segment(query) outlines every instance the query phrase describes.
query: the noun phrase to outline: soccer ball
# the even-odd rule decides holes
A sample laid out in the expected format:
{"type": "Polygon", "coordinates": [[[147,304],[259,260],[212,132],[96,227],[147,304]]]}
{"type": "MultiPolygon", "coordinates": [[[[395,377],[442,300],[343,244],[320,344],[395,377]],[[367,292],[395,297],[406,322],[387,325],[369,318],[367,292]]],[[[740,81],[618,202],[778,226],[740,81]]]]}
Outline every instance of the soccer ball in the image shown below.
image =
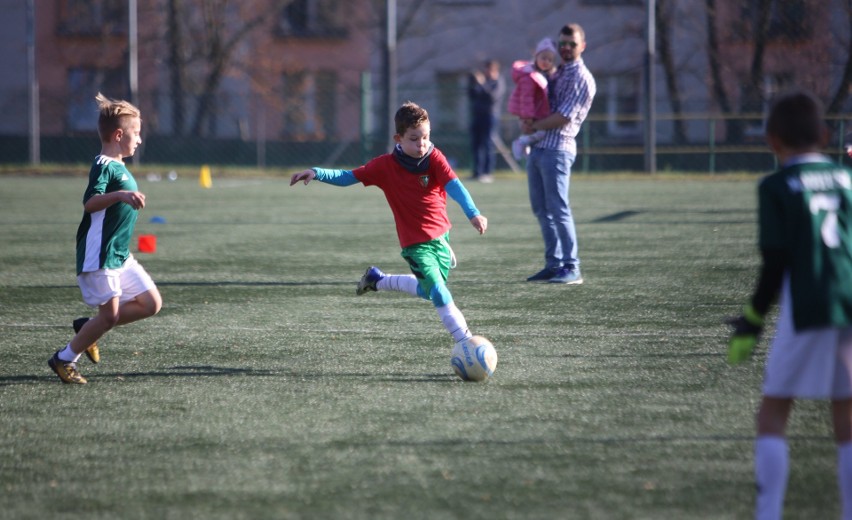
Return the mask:
{"type": "Polygon", "coordinates": [[[479,336],[474,336],[463,341],[457,342],[452,351],[451,364],[456,374],[465,381],[483,381],[493,374],[497,364],[497,354],[492,344],[486,338],[479,336]]]}

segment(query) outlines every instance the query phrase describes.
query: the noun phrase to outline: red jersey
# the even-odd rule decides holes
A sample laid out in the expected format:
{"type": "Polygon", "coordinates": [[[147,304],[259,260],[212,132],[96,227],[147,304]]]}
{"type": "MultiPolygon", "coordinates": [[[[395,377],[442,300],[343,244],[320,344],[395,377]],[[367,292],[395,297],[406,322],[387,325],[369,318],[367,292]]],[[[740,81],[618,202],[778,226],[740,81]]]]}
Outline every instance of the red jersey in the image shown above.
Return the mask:
{"type": "Polygon", "coordinates": [[[370,161],[365,165],[353,170],[354,177],[366,186],[375,185],[383,191],[393,213],[400,244],[403,248],[435,239],[446,233],[452,227],[446,210],[447,194],[443,186],[457,177],[444,156],[438,149],[434,148],[430,157],[428,170],[420,173],[414,173],[402,167],[392,154],[385,154],[370,161]]]}

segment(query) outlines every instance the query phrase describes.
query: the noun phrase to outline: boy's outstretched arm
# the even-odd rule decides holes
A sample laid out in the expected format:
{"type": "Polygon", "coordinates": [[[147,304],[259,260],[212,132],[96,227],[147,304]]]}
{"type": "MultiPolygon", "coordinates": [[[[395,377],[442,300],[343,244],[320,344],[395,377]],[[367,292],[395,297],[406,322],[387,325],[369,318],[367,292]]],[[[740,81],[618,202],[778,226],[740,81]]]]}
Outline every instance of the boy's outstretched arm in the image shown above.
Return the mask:
{"type": "Polygon", "coordinates": [[[468,191],[457,177],[446,184],[445,189],[448,195],[459,204],[466,216],[474,227],[480,234],[484,234],[487,229],[487,218],[479,213],[468,191]]]}
{"type": "Polygon", "coordinates": [[[315,178],[315,171],[312,169],[308,169],[297,173],[295,173],[291,176],[290,187],[300,181],[303,181],[305,185],[315,178]]]}
{"type": "Polygon", "coordinates": [[[328,169],[320,168],[311,168],[291,175],[290,187],[300,181],[303,181],[305,185],[314,179],[318,181],[339,186],[347,186],[355,184],[359,182],[351,170],[328,169]]]}

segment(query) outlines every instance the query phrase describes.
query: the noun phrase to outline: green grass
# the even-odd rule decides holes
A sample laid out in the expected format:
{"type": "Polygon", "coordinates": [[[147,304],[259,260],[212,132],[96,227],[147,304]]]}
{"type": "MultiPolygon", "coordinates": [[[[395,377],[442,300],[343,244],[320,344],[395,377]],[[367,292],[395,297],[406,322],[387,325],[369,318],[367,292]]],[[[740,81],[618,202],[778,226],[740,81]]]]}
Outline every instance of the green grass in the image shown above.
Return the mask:
{"type": "MultiPolygon", "coordinates": [[[[449,285],[474,332],[490,338],[500,354],[497,372],[486,384],[464,383],[453,375],[449,363],[451,341],[430,304],[394,292],[355,297],[355,283],[369,263],[394,273],[404,271],[390,213],[378,189],[290,186],[284,178],[215,178],[213,190],[200,189],[193,178],[154,184],[137,175],[148,200],[136,232],[157,234],[158,252],[137,256],[158,283],[166,303],[157,317],[113,330],[102,340],[102,364],[79,363],[88,386],[62,385],[45,364],[49,356],[71,338],[71,320],[87,313],[74,280],[74,240],[85,180],[79,177],[0,177],[0,518],[155,518],[159,519],[352,518],[662,519],[750,517],[753,500],[752,455],[753,413],[759,398],[764,352],[743,367],[729,368],[724,361],[725,317],[737,312],[752,288],[756,272],[754,178],[575,177],[571,190],[586,284],[568,287],[524,283],[543,264],[541,238],[528,206],[524,179],[508,176],[491,185],[468,185],[491,227],[479,237],[452,202],[453,246],[460,261],[449,285]],[[152,215],[166,218],[166,224],[150,224],[152,215]]],[[[834,448],[826,403],[803,402],[796,408],[790,426],[792,469],[787,501],[788,518],[838,517],[834,448]]]]}

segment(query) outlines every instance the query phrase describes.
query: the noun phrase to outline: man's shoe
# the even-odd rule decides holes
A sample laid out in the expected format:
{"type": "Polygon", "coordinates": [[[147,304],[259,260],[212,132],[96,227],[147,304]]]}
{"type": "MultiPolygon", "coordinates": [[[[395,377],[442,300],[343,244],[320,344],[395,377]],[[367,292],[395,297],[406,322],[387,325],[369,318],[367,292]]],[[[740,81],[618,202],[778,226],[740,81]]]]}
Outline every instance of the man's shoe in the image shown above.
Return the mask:
{"type": "Polygon", "coordinates": [[[579,269],[562,268],[547,282],[552,283],[556,283],[572,285],[583,284],[583,279],[579,269]]]}
{"type": "Polygon", "coordinates": [[[356,290],[356,295],[362,295],[370,291],[377,291],[377,283],[387,275],[375,266],[371,266],[366,271],[358,283],[356,290]]]}
{"type": "Polygon", "coordinates": [[[489,184],[494,182],[494,178],[493,175],[489,174],[481,174],[478,178],[477,180],[481,183],[489,184]]]}
{"type": "Polygon", "coordinates": [[[87,380],[77,371],[76,363],[72,362],[66,362],[58,357],[59,350],[49,359],[48,364],[53,371],[59,376],[63,383],[74,384],[86,384],[87,380]]]}
{"type": "MultiPolygon", "coordinates": [[[[99,349],[97,344],[93,343],[86,349],[85,354],[93,363],[97,364],[100,360],[99,349]]],[[[86,317],[82,317],[73,321],[73,326],[75,334],[79,332],[83,326],[90,318],[86,317]]]]}
{"type": "Polygon", "coordinates": [[[527,278],[527,282],[545,282],[550,280],[558,273],[559,269],[557,268],[548,268],[546,267],[537,273],[527,278]]]}

